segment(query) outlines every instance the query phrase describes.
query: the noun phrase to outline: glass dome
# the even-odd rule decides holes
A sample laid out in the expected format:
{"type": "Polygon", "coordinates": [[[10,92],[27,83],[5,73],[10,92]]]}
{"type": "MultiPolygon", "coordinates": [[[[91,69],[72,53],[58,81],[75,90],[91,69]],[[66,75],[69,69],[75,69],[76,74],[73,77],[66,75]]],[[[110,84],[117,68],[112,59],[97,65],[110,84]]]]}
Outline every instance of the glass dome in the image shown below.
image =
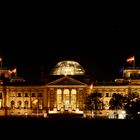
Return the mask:
{"type": "Polygon", "coordinates": [[[51,73],[51,75],[84,75],[85,74],[85,70],[83,68],[78,62],[72,61],[62,61],[58,63],[57,64],[53,69],[51,73]]]}

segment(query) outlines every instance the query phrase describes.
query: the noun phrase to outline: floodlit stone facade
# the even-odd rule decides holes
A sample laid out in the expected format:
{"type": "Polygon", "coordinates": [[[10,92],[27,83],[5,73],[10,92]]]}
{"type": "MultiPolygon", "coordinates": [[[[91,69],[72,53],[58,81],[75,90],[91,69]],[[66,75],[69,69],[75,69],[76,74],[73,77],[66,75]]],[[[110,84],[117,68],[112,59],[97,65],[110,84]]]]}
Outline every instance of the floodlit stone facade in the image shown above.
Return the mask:
{"type": "Polygon", "coordinates": [[[114,93],[118,93],[124,95],[130,93],[134,93],[140,96],[140,77],[139,79],[140,72],[140,68],[134,69],[129,68],[124,70],[124,77],[117,79],[112,83],[99,83],[86,79],[83,75],[79,77],[78,76],[68,75],[52,76],[53,78],[47,82],[37,83],[28,83],[22,78],[12,77],[8,69],[6,72],[6,78],[4,75],[6,70],[0,69],[1,80],[0,83],[0,116],[14,115],[19,116],[23,115],[28,116],[28,115],[35,116],[42,116],[46,117],[46,114],[61,113],[68,113],[85,114],[85,107],[84,109],[86,97],[90,94],[95,92],[99,94],[100,98],[103,102],[104,106],[102,106],[98,112],[99,115],[103,115],[107,116],[108,114],[113,112],[109,108],[109,102],[113,94],[114,93]]]}

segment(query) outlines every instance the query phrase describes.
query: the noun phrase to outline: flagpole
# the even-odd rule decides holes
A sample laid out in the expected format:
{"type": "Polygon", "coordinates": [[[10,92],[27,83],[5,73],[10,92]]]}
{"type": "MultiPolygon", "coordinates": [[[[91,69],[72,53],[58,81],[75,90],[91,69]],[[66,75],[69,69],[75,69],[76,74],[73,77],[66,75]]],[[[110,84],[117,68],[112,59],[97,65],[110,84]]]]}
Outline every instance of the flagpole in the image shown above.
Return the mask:
{"type": "Polygon", "coordinates": [[[17,77],[17,66],[16,68],[15,77],[17,77]]]}
{"type": "Polygon", "coordinates": [[[38,94],[37,96],[37,119],[38,117],[38,94]]]}
{"type": "Polygon", "coordinates": [[[134,56],[133,67],[134,70],[135,68],[135,54],[134,56]]]}
{"type": "Polygon", "coordinates": [[[123,67],[123,78],[124,76],[124,65],[123,67]]]}

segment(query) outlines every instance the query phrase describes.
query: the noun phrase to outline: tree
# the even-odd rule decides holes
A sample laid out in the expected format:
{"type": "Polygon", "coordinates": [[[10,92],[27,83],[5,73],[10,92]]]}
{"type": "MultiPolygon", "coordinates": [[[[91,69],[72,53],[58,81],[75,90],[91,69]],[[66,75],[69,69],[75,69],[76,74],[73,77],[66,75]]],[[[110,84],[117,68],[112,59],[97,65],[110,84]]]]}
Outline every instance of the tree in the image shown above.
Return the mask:
{"type": "Polygon", "coordinates": [[[115,92],[112,96],[112,97],[109,103],[110,109],[115,110],[114,114],[115,118],[118,118],[118,112],[117,114],[118,109],[122,109],[123,108],[124,98],[121,94],[117,94],[115,92]]]}
{"type": "Polygon", "coordinates": [[[126,97],[126,102],[124,106],[124,108],[127,114],[131,117],[132,115],[133,118],[138,116],[138,112],[140,112],[140,98],[138,97],[138,93],[134,92],[136,93],[129,93],[126,97]]]}
{"type": "Polygon", "coordinates": [[[109,103],[110,107],[110,109],[116,110],[121,109],[123,108],[124,98],[121,94],[116,94],[115,92],[112,96],[112,97],[109,103]]]}
{"type": "Polygon", "coordinates": [[[94,109],[95,111],[95,115],[96,113],[96,111],[102,109],[103,107],[103,102],[101,101],[99,93],[91,93],[91,94],[87,96],[85,103],[85,109],[88,110],[92,111],[92,114],[94,109]]]}
{"type": "Polygon", "coordinates": [[[133,114],[133,115],[137,114],[140,110],[140,99],[137,99],[137,100],[129,102],[124,106],[125,111],[126,109],[127,114],[133,114]]]}

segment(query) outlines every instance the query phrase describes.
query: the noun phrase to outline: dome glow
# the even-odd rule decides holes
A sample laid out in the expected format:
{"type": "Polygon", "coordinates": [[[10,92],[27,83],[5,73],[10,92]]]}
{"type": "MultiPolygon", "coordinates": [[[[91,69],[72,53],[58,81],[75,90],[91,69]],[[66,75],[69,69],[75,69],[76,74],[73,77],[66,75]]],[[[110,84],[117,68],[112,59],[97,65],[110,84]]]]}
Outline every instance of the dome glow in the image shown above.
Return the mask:
{"type": "Polygon", "coordinates": [[[85,70],[83,68],[78,62],[72,61],[62,61],[58,63],[57,64],[54,68],[51,73],[51,75],[84,75],[85,74],[85,70]]]}

